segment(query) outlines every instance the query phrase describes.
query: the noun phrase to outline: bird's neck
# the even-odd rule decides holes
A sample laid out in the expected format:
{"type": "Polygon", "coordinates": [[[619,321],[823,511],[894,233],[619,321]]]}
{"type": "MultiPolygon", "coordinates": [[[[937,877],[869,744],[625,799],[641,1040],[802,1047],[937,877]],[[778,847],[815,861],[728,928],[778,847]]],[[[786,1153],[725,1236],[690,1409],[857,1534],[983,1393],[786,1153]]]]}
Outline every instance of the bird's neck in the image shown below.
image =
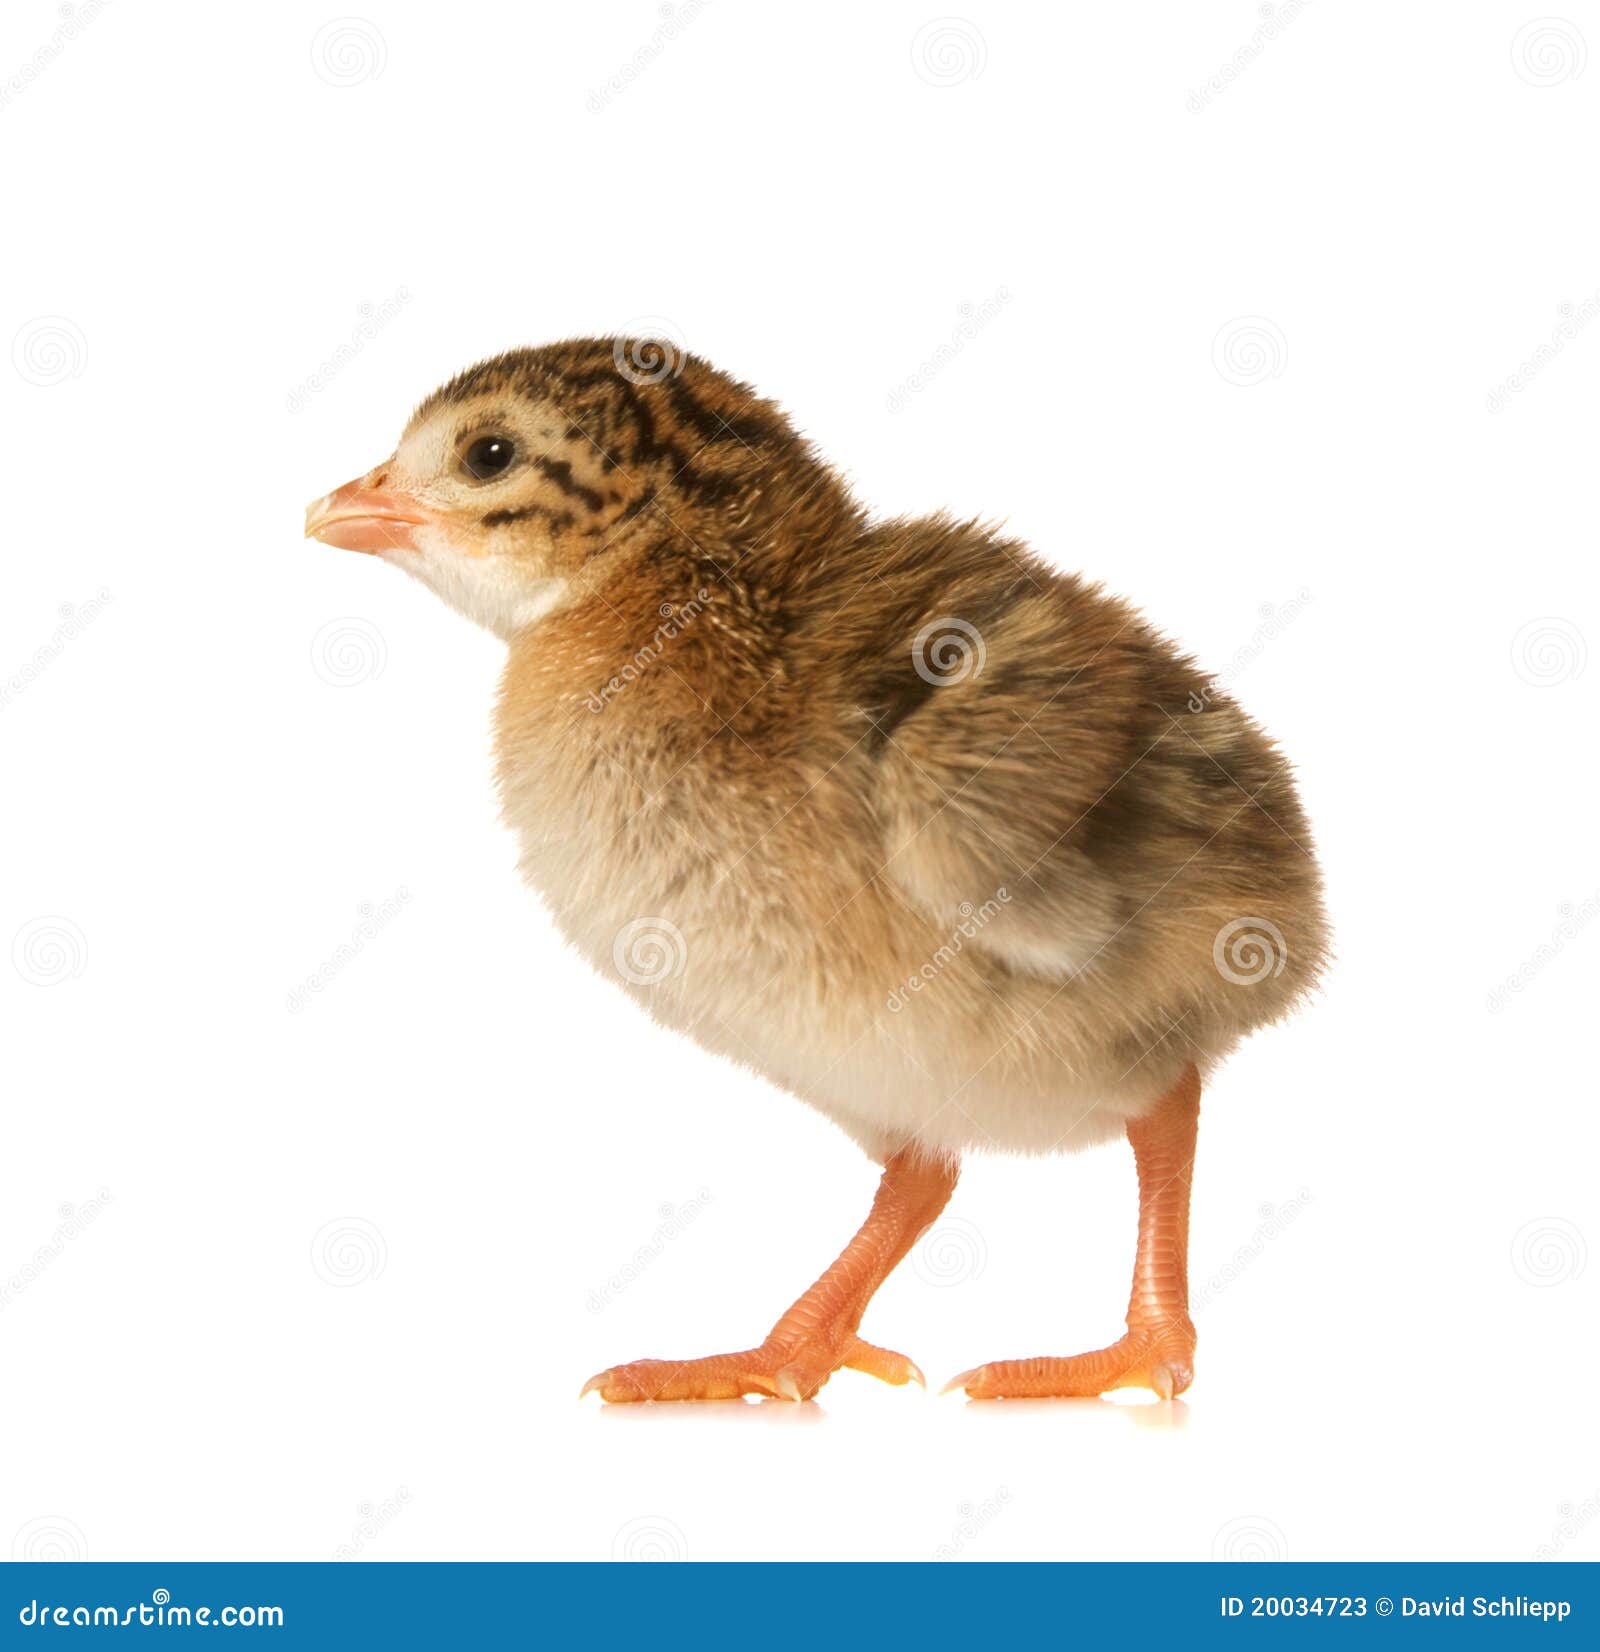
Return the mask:
{"type": "Polygon", "coordinates": [[[650,580],[631,578],[588,588],[576,581],[552,595],[546,608],[512,634],[502,699],[517,715],[566,725],[567,734],[608,744],[656,739],[662,730],[717,730],[784,670],[781,617],[773,594],[713,565],[686,560],[680,565],[653,568],[650,580]]]}

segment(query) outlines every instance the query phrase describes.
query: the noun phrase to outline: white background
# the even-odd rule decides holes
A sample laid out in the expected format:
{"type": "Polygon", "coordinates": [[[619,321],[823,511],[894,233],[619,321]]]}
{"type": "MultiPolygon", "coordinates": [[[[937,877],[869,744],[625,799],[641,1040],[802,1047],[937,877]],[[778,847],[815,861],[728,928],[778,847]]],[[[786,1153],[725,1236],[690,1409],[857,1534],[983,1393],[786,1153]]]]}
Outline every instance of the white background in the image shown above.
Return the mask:
{"type": "MultiPolygon", "coordinates": [[[[109,3],[66,35],[55,4],[13,0],[0,23],[9,201],[0,336],[6,482],[0,714],[6,786],[0,965],[7,1099],[0,1173],[0,1552],[124,1558],[898,1557],[1599,1557],[1596,1001],[1596,571],[1600,78],[1600,7],[1526,35],[1530,6],[1307,4],[1264,36],[1256,6],[985,6],[928,33],[931,7],[680,5],[670,39],[654,5],[381,5],[331,34],[329,7],[109,3]],[[747,1346],[836,1251],[864,1213],[876,1173],[820,1115],[655,1028],[567,954],[515,871],[490,795],[486,730],[501,648],[382,565],[300,540],[303,503],[386,455],[413,402],[454,369],[506,345],[653,324],[780,399],[880,510],[983,513],[1131,597],[1218,670],[1295,758],[1326,863],[1340,958],[1320,1002],[1227,1065],[1204,1103],[1194,1222],[1199,1377],[1183,1404],[967,1404],[840,1375],[813,1406],[605,1409],[577,1388],[612,1361],[747,1346]],[[339,966],[363,902],[400,909],[339,966]]],[[[1093,1347],[1118,1331],[1135,1228],[1129,1155],[1114,1147],[1072,1160],[972,1162],[946,1221],[877,1299],[863,1328],[942,1378],[982,1359],[1093,1347]]]]}

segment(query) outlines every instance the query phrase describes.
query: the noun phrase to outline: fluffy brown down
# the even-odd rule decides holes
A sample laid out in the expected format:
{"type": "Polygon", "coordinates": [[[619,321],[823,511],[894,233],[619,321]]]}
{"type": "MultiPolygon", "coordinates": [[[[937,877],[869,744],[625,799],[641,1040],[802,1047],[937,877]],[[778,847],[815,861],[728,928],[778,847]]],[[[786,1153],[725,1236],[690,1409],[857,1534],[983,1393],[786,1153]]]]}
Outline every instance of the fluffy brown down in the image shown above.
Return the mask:
{"type": "Polygon", "coordinates": [[[1205,1069],[1249,1031],[1277,1018],[1316,981],[1328,944],[1311,838],[1285,759],[1228,694],[1122,601],[983,526],[937,518],[874,523],[774,405],[699,359],[629,340],[593,339],[510,353],[464,372],[417,409],[412,428],[456,418],[455,439],[510,421],[531,456],[478,512],[475,555],[508,558],[532,580],[563,581],[560,606],[513,638],[497,717],[499,781],[527,872],[574,943],[659,1017],[813,1101],[878,1155],[904,1143],[1044,1151],[1102,1138],[1160,1094],[1190,1060],[1205,1069]]]}

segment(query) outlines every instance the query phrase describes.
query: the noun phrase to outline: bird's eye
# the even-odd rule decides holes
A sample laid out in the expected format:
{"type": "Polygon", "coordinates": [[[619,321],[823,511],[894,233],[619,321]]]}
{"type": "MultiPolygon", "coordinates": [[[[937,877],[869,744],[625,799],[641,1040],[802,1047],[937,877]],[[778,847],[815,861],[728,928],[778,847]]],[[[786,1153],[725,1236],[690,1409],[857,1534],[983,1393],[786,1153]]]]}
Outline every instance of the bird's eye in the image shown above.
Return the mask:
{"type": "Polygon", "coordinates": [[[462,456],[462,464],[468,475],[478,481],[487,481],[502,474],[513,462],[516,452],[514,443],[508,438],[496,435],[485,435],[473,439],[466,447],[462,456]]]}

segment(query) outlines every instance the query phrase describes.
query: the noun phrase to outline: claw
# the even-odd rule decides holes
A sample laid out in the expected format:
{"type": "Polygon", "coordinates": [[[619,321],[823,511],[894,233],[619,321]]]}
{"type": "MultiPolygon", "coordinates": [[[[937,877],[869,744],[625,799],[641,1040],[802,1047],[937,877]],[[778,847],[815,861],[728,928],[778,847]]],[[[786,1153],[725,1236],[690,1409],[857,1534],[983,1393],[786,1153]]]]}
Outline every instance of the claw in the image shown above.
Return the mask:
{"type": "Polygon", "coordinates": [[[1166,1363],[1157,1363],[1151,1369],[1150,1374],[1151,1386],[1164,1402],[1173,1399],[1174,1385],[1173,1373],[1166,1363]]]}
{"type": "Polygon", "coordinates": [[[892,1385],[903,1385],[913,1380],[925,1388],[926,1382],[922,1372],[908,1357],[895,1351],[877,1346],[857,1336],[853,1338],[843,1360],[843,1368],[866,1374],[892,1385]]]}
{"type": "Polygon", "coordinates": [[[591,1392],[600,1391],[602,1392],[613,1374],[612,1370],[608,1369],[590,1378],[580,1391],[579,1400],[585,1397],[591,1392]]]}
{"type": "Polygon", "coordinates": [[[940,1397],[958,1389],[965,1389],[969,1383],[980,1375],[985,1367],[979,1366],[963,1372],[954,1377],[941,1388],[940,1397]]]}
{"type": "Polygon", "coordinates": [[[794,1402],[801,1402],[804,1396],[797,1381],[794,1368],[786,1367],[778,1372],[773,1380],[778,1396],[794,1402]]]}

